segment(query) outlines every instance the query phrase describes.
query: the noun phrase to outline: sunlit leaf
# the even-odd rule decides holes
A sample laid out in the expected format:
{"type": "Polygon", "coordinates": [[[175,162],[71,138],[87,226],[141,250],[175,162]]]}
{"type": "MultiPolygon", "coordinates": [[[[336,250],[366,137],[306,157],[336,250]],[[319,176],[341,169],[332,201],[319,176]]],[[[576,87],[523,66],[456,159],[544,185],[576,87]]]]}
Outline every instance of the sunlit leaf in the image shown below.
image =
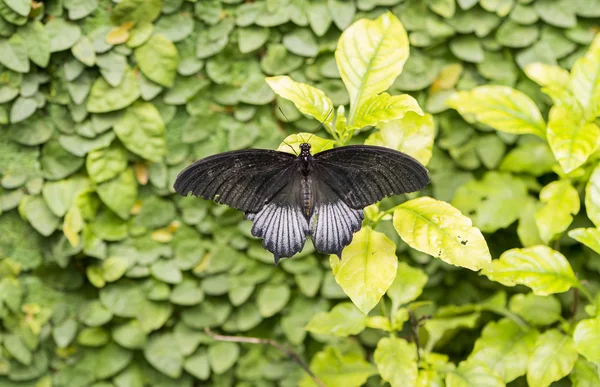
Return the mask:
{"type": "Polygon", "coordinates": [[[416,385],[418,370],[416,360],[417,349],[413,343],[409,343],[404,339],[392,337],[386,337],[378,341],[374,354],[375,363],[380,374],[383,380],[389,382],[392,387],[412,387],[416,385]]]}
{"type": "MultiPolygon", "coordinates": [[[[362,386],[371,375],[376,374],[376,369],[371,363],[367,362],[361,354],[353,353],[342,353],[338,348],[329,346],[322,351],[315,354],[311,360],[309,369],[327,386],[336,386],[357,387],[362,386]]],[[[314,382],[307,374],[301,381],[299,387],[314,387],[314,382]]]]}
{"type": "Polygon", "coordinates": [[[594,387],[600,385],[600,373],[597,364],[592,363],[585,360],[581,357],[579,357],[569,377],[573,383],[573,387],[594,387]]]}
{"type": "Polygon", "coordinates": [[[544,187],[540,193],[540,201],[545,204],[536,211],[535,218],[537,228],[543,241],[547,243],[557,235],[566,230],[573,220],[573,216],[579,212],[580,206],[580,201],[578,192],[571,184],[568,180],[559,180],[551,183],[544,187]]]}
{"type": "Polygon", "coordinates": [[[600,56],[595,50],[591,50],[587,54],[577,60],[573,66],[570,75],[570,79],[573,93],[584,109],[585,120],[592,121],[600,114],[600,56]]]}
{"type": "Polygon", "coordinates": [[[416,100],[411,96],[406,94],[395,96],[391,96],[385,92],[381,94],[364,99],[359,107],[355,109],[355,120],[348,123],[347,130],[360,129],[367,126],[375,126],[379,124],[401,119],[409,112],[414,112],[420,115],[424,115],[416,100]]]}
{"type": "Polygon", "coordinates": [[[114,126],[114,130],[118,137],[129,150],[149,160],[157,162],[161,161],[166,152],[165,126],[159,112],[152,104],[143,102],[137,102],[126,110],[124,115],[114,126]]]}
{"type": "Polygon", "coordinates": [[[600,316],[592,319],[585,319],[580,321],[577,325],[573,333],[573,339],[578,352],[584,356],[589,361],[595,363],[600,363],[600,316]]]}
{"type": "Polygon", "coordinates": [[[385,234],[375,231],[370,226],[366,226],[354,235],[352,243],[344,248],[341,259],[334,255],[330,255],[330,262],[336,281],[359,309],[366,314],[375,306],[394,280],[396,273],[398,261],[395,253],[396,247],[385,234]]]}
{"type": "Polygon", "coordinates": [[[402,305],[412,301],[418,298],[422,292],[424,287],[428,280],[428,276],[421,270],[410,266],[404,262],[399,262],[398,264],[396,276],[392,284],[388,289],[386,293],[392,300],[392,311],[395,311],[402,305]]]}
{"type": "Polygon", "coordinates": [[[566,89],[570,87],[569,72],[558,66],[549,65],[544,63],[537,62],[528,64],[524,69],[524,71],[529,78],[537,83],[541,86],[549,86],[562,88],[566,89]]]}
{"type": "Polygon", "coordinates": [[[459,364],[459,367],[448,373],[445,380],[446,382],[446,387],[504,387],[505,385],[500,376],[483,364],[469,361],[466,361],[459,364]]]}
{"type": "Polygon", "coordinates": [[[600,164],[594,168],[592,173],[586,186],[585,195],[585,202],[586,212],[588,217],[597,227],[600,226],[600,164]]]}
{"type": "Polygon", "coordinates": [[[517,294],[511,297],[509,307],[511,311],[524,318],[529,323],[540,326],[549,325],[561,319],[561,304],[554,296],[539,296],[532,293],[526,294],[517,294]]]}
{"type": "Polygon", "coordinates": [[[415,249],[439,258],[450,264],[467,268],[473,270],[478,270],[484,267],[490,262],[491,258],[487,245],[479,229],[473,227],[470,219],[462,214],[450,204],[427,197],[423,197],[403,203],[395,208],[393,222],[396,230],[405,242],[415,249]]]}
{"type": "Polygon", "coordinates": [[[175,79],[179,58],[177,49],[173,43],[165,37],[161,35],[153,35],[149,40],[135,50],[135,57],[140,69],[147,78],[156,83],[166,87],[171,87],[175,79]]]}
{"type": "Polygon", "coordinates": [[[356,306],[348,302],[337,304],[330,312],[322,312],[315,314],[305,328],[307,330],[314,333],[332,335],[344,337],[358,334],[364,330],[366,326],[367,318],[356,306]]]}
{"type": "Polygon", "coordinates": [[[484,270],[484,274],[491,280],[501,283],[506,286],[513,286],[520,284],[528,286],[538,295],[545,295],[564,292],[579,284],[568,261],[561,253],[546,246],[535,246],[530,248],[512,249],[505,252],[496,260],[484,270]]]}
{"type": "Polygon", "coordinates": [[[563,334],[554,328],[545,332],[538,337],[528,365],[527,380],[530,386],[542,387],[546,387],[555,381],[559,380],[570,373],[577,359],[578,355],[573,339],[569,336],[563,334]]]}

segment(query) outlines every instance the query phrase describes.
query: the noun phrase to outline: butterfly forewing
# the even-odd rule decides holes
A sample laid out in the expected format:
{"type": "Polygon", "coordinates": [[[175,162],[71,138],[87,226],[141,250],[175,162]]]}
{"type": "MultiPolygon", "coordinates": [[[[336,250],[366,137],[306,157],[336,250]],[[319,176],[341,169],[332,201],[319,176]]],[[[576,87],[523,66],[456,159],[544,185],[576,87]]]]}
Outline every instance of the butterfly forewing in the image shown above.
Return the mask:
{"type": "Polygon", "coordinates": [[[315,172],[319,174],[324,182],[351,208],[360,209],[377,202],[384,198],[392,195],[418,191],[430,183],[426,168],[413,158],[403,153],[386,148],[373,146],[356,145],[337,148],[318,153],[314,157],[315,172]]]}
{"type": "Polygon", "coordinates": [[[287,186],[292,177],[290,170],[294,167],[296,156],[287,153],[269,150],[253,149],[222,153],[199,160],[182,171],[175,181],[174,188],[177,193],[186,196],[190,193],[194,195],[244,211],[258,212],[281,190],[287,186]]]}

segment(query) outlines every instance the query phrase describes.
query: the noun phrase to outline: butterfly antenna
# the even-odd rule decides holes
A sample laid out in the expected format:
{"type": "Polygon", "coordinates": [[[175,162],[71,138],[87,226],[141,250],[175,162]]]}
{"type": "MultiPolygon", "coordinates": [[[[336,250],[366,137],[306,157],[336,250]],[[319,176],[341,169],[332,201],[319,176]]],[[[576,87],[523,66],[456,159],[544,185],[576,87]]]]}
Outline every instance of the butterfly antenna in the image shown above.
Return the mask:
{"type": "Polygon", "coordinates": [[[285,145],[289,146],[292,150],[297,157],[298,155],[294,148],[290,144],[285,141],[283,141],[285,145]]]}
{"type": "Polygon", "coordinates": [[[332,113],[333,111],[333,109],[331,109],[325,118],[322,122],[320,122],[319,126],[314,130],[315,132],[319,130],[327,120],[332,113]]]}

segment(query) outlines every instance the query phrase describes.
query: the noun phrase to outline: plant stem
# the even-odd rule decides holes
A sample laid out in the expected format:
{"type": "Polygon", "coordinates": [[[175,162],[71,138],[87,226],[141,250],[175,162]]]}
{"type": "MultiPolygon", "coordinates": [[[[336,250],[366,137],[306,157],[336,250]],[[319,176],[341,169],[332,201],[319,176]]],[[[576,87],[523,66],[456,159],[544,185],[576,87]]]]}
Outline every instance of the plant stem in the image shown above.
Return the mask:
{"type": "Polygon", "coordinates": [[[595,301],[593,297],[589,291],[582,285],[584,284],[579,283],[576,287],[581,293],[582,294],[587,298],[590,303],[595,304],[595,301]]]}
{"type": "Polygon", "coordinates": [[[218,341],[233,342],[255,344],[268,344],[285,354],[299,365],[313,380],[319,387],[326,387],[326,385],[311,371],[306,363],[301,359],[299,355],[287,346],[270,339],[252,337],[230,336],[218,334],[213,332],[208,327],[204,329],[209,336],[218,341]]]}

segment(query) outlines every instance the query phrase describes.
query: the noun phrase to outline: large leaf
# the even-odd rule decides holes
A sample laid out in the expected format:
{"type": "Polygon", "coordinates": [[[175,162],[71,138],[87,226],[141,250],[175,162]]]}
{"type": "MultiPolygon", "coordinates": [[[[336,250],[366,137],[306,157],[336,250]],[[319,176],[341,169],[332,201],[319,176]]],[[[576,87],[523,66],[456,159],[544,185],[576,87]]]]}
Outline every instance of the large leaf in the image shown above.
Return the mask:
{"type": "Polygon", "coordinates": [[[128,168],[121,173],[116,178],[102,183],[97,186],[97,191],[98,195],[104,204],[123,219],[128,219],[130,215],[130,211],[137,198],[137,183],[132,169],[128,168]]]}
{"type": "Polygon", "coordinates": [[[486,242],[478,228],[473,227],[470,219],[462,214],[450,204],[427,197],[422,197],[404,203],[396,207],[393,218],[394,227],[403,240],[413,248],[439,258],[450,264],[467,268],[473,270],[478,270],[486,266],[492,260],[486,242]]]}
{"type": "Polygon", "coordinates": [[[585,119],[592,122],[596,117],[600,115],[600,58],[599,51],[592,49],[586,55],[578,59],[573,65],[570,76],[571,84],[571,89],[583,108],[585,119]]]}
{"type": "Polygon", "coordinates": [[[568,180],[559,180],[551,183],[544,187],[540,193],[540,201],[545,204],[535,212],[535,221],[541,237],[546,244],[557,235],[566,230],[573,220],[573,216],[579,212],[580,206],[580,201],[578,192],[571,184],[568,180]]]}
{"type": "Polygon", "coordinates": [[[485,365],[480,363],[466,361],[459,364],[459,367],[448,373],[445,380],[446,382],[446,387],[504,387],[505,385],[500,377],[485,365]]]}
{"type": "Polygon", "coordinates": [[[334,148],[336,141],[324,139],[311,133],[298,133],[287,136],[276,150],[284,152],[291,153],[298,155],[301,153],[300,144],[305,143],[309,143],[311,146],[311,153],[313,154],[334,148]]]}
{"type": "Polygon", "coordinates": [[[577,350],[573,341],[570,337],[561,333],[555,329],[551,329],[540,335],[537,340],[528,365],[527,377],[527,381],[531,387],[545,387],[569,374],[573,368],[578,356],[577,350]]]}
{"type": "Polygon", "coordinates": [[[293,81],[289,76],[278,76],[276,77],[267,77],[266,81],[276,94],[284,98],[293,102],[298,110],[304,114],[309,115],[331,128],[331,126],[334,116],[333,112],[334,106],[331,100],[327,97],[323,91],[307,84],[293,81]]]}
{"type": "Polygon", "coordinates": [[[385,234],[375,231],[367,225],[354,235],[352,242],[343,250],[341,259],[334,255],[330,255],[330,262],[336,281],[359,309],[366,314],[378,303],[381,297],[391,285],[395,278],[398,260],[395,254],[396,247],[385,234]]]}
{"type": "Polygon", "coordinates": [[[350,130],[360,129],[369,126],[375,126],[379,124],[401,119],[409,112],[414,112],[420,115],[424,115],[416,100],[411,96],[406,94],[395,96],[391,96],[387,93],[382,93],[363,100],[360,106],[356,108],[354,120],[348,123],[347,129],[350,130]]]}
{"type": "Polygon", "coordinates": [[[356,335],[363,331],[366,327],[367,317],[351,303],[345,302],[337,305],[328,312],[322,312],[315,314],[305,328],[307,330],[314,333],[332,335],[344,337],[351,335],[356,335]]]}
{"type": "Polygon", "coordinates": [[[401,119],[397,119],[387,122],[381,122],[377,125],[379,131],[370,135],[364,143],[368,145],[385,146],[400,151],[409,155],[420,161],[423,165],[427,165],[432,156],[432,152],[435,133],[435,126],[433,116],[429,114],[421,115],[408,111],[401,119]]]}
{"type": "Polygon", "coordinates": [[[597,227],[600,226],[600,163],[594,169],[592,173],[586,186],[585,195],[585,204],[586,212],[588,217],[597,227]]]}
{"type": "Polygon", "coordinates": [[[125,113],[122,117],[114,126],[114,130],[118,137],[129,150],[149,160],[157,162],[161,161],[166,152],[165,126],[159,112],[152,104],[144,102],[137,102],[127,109],[125,113]]]}
{"type": "Polygon", "coordinates": [[[581,357],[580,357],[575,364],[573,370],[569,376],[573,384],[573,387],[591,387],[600,386],[600,373],[597,364],[586,361],[581,357]]]}
{"type": "Polygon", "coordinates": [[[566,106],[562,105],[556,105],[551,108],[549,115],[549,119],[547,133],[547,139],[556,159],[559,163],[565,173],[569,173],[585,163],[590,155],[597,149],[600,139],[600,129],[597,124],[585,122],[581,117],[566,106]]]}
{"type": "MultiPolygon", "coordinates": [[[[347,353],[342,353],[337,347],[326,347],[323,351],[316,353],[311,360],[310,365],[310,370],[327,386],[334,386],[357,387],[361,386],[366,382],[367,378],[376,373],[375,367],[365,360],[362,354],[353,352],[347,353]]],[[[313,380],[306,375],[299,385],[301,387],[312,387],[315,385],[313,380]]]]}
{"type": "Polygon", "coordinates": [[[412,267],[404,262],[399,262],[398,264],[396,276],[392,284],[387,290],[387,294],[392,300],[392,311],[395,311],[402,305],[412,301],[418,298],[422,292],[424,287],[428,280],[428,277],[422,270],[412,267]]]}
{"type": "Polygon", "coordinates": [[[524,71],[529,78],[537,83],[541,86],[550,87],[556,87],[566,89],[570,87],[569,72],[566,70],[558,66],[545,64],[546,63],[536,62],[527,65],[524,69],[524,71]]]}
{"type": "Polygon", "coordinates": [[[355,127],[356,112],[366,100],[388,89],[400,74],[409,55],[409,44],[407,34],[399,20],[390,12],[386,12],[374,21],[363,19],[356,22],[343,32],[340,38],[335,52],[335,56],[341,77],[349,93],[351,109],[348,120],[349,126],[355,127]]]}
{"type": "Polygon", "coordinates": [[[510,319],[503,319],[497,322],[491,322],[485,326],[480,337],[475,343],[473,350],[469,356],[468,360],[474,363],[479,362],[485,364],[492,370],[498,374],[506,383],[512,381],[518,377],[526,374],[529,355],[532,351],[538,335],[537,331],[533,329],[525,330],[510,319]]]}
{"type": "Polygon", "coordinates": [[[579,284],[568,261],[561,253],[546,246],[535,246],[530,248],[512,249],[504,252],[499,259],[493,261],[484,272],[489,279],[501,283],[506,286],[525,285],[529,287],[538,295],[546,295],[564,292],[579,284]]]}
{"type": "Polygon", "coordinates": [[[411,387],[416,385],[418,370],[416,360],[417,350],[414,343],[409,343],[404,339],[393,337],[386,337],[378,341],[374,354],[375,363],[380,374],[383,380],[389,382],[392,387],[411,387]]]}
{"type": "Polygon", "coordinates": [[[599,254],[600,254],[600,229],[596,228],[579,228],[568,231],[568,234],[570,237],[582,243],[599,254]]]}
{"type": "Polygon", "coordinates": [[[591,362],[596,363],[600,363],[600,316],[592,319],[585,319],[580,321],[577,325],[573,334],[573,339],[578,352],[587,358],[591,362]]]}
{"type": "Polygon", "coordinates": [[[525,94],[508,86],[480,86],[468,91],[460,91],[451,96],[446,102],[451,107],[455,109],[467,119],[471,119],[487,125],[497,130],[509,133],[519,134],[532,133],[545,139],[546,125],[536,104],[525,94]]]}

